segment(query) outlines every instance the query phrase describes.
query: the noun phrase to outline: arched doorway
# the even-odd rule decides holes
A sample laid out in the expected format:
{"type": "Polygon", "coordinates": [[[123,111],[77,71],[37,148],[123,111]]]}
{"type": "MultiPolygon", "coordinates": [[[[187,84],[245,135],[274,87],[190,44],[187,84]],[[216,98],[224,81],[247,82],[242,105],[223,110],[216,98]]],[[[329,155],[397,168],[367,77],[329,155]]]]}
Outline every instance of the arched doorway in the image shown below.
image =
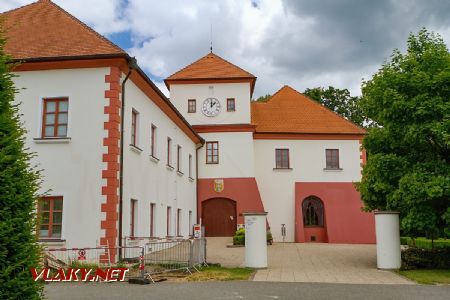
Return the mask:
{"type": "Polygon", "coordinates": [[[213,237],[222,236],[233,236],[236,230],[237,223],[236,210],[236,202],[232,200],[224,198],[214,198],[202,202],[202,222],[205,227],[205,236],[213,237]]]}
{"type": "Polygon", "coordinates": [[[306,242],[328,242],[325,220],[324,205],[321,199],[315,196],[309,196],[303,200],[302,205],[302,213],[304,229],[305,239],[306,242]]]}

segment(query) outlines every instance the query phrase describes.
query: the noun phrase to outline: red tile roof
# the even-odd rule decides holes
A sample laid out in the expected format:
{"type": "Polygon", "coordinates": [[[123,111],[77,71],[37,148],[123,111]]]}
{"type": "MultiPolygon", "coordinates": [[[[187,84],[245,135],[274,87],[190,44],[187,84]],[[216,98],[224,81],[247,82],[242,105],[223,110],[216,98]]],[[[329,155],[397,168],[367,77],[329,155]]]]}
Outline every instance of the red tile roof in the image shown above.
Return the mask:
{"type": "Polygon", "coordinates": [[[168,77],[166,80],[193,79],[209,79],[252,78],[256,78],[255,76],[220,57],[213,53],[210,53],[187,66],[168,77]]]}
{"type": "Polygon", "coordinates": [[[124,55],[126,52],[105,38],[64,10],[49,0],[39,0],[39,1],[19,8],[2,13],[0,17],[5,19],[4,23],[7,40],[5,51],[16,59],[25,59],[40,58],[82,56],[109,55],[124,55]]]}
{"type": "Polygon", "coordinates": [[[256,133],[295,133],[318,134],[364,134],[365,130],[347,120],[320,104],[288,86],[285,86],[277,92],[266,102],[252,102],[251,107],[251,116],[252,124],[256,126],[256,133]]]}

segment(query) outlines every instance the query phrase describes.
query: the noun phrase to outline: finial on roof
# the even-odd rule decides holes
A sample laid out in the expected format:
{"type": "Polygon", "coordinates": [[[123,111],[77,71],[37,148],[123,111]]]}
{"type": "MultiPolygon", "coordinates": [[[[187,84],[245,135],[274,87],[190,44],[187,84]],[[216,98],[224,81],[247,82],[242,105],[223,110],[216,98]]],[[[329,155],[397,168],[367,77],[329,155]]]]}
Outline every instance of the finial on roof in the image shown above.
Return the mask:
{"type": "Polygon", "coordinates": [[[212,53],[213,49],[212,33],[212,22],[210,25],[210,53],[212,53]]]}

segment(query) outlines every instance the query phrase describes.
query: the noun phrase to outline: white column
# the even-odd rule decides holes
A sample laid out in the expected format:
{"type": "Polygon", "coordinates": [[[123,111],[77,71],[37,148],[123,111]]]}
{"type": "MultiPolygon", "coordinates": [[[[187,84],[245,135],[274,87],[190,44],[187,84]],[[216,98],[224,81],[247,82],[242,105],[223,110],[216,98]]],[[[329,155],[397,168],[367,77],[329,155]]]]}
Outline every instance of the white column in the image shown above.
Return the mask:
{"type": "Polygon", "coordinates": [[[243,213],[245,220],[245,263],[246,267],[253,268],[267,268],[267,251],[266,220],[267,212],[247,212],[243,213]]]}
{"type": "Polygon", "coordinates": [[[380,269],[399,269],[401,266],[400,232],[399,227],[399,212],[381,211],[379,212],[375,212],[376,234],[377,250],[377,267],[380,269]]]}

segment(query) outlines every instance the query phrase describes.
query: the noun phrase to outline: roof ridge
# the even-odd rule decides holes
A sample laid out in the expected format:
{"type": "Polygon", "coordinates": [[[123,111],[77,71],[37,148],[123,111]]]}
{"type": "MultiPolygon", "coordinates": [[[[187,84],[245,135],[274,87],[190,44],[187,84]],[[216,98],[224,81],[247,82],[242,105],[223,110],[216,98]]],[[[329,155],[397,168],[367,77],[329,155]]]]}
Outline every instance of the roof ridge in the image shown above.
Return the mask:
{"type": "Polygon", "coordinates": [[[88,25],[64,9],[52,1],[50,0],[40,0],[31,4],[36,4],[40,2],[46,2],[52,5],[61,11],[67,16],[89,31],[91,33],[92,33],[104,41],[108,43],[112,46],[115,47],[122,52],[126,53],[126,51],[119,46],[114,43],[107,38],[96,31],[88,25]]]}
{"type": "Polygon", "coordinates": [[[310,97],[300,92],[294,88],[289,86],[290,85],[286,85],[282,88],[287,87],[293,90],[303,96],[309,101],[316,105],[318,105],[322,109],[329,112],[333,113],[333,114],[347,122],[358,129],[361,130],[365,131],[365,129],[357,125],[351,121],[345,118],[339,114],[322,104],[316,101],[310,97]]]}

